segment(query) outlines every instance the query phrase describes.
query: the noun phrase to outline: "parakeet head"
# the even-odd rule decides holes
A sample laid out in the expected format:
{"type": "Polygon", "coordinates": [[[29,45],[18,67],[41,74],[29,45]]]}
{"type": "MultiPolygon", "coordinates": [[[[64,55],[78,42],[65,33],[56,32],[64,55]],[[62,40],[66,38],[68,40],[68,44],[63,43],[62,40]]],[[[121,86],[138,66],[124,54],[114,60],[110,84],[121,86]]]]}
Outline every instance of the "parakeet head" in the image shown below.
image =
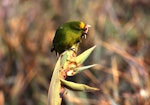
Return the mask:
{"type": "Polygon", "coordinates": [[[87,32],[88,34],[89,27],[92,27],[90,25],[83,23],[85,22],[79,21],[71,21],[73,22],[68,22],[69,25],[70,23],[70,27],[73,28],[77,30],[82,30],[82,32],[83,32],[81,37],[84,38],[86,38],[87,32]]]}

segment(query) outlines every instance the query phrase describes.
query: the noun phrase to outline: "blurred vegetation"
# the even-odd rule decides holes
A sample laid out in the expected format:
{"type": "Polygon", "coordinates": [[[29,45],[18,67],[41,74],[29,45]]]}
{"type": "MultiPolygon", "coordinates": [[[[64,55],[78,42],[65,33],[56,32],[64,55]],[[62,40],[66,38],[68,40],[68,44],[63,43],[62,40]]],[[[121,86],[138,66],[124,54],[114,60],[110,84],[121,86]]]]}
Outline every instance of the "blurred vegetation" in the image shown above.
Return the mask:
{"type": "Polygon", "coordinates": [[[95,50],[88,60],[84,63],[85,65],[97,63],[99,66],[79,74],[72,78],[67,78],[69,79],[90,85],[101,89],[101,93],[84,93],[68,91],[64,96],[62,105],[136,105],[150,105],[150,20],[150,0],[0,0],[0,105],[43,105],[47,104],[47,100],[48,88],[51,77],[57,58],[55,54],[50,52],[50,49],[55,32],[58,26],[67,21],[74,20],[81,20],[91,25],[90,31],[88,37],[80,45],[80,53],[94,45],[98,45],[95,50]]]}

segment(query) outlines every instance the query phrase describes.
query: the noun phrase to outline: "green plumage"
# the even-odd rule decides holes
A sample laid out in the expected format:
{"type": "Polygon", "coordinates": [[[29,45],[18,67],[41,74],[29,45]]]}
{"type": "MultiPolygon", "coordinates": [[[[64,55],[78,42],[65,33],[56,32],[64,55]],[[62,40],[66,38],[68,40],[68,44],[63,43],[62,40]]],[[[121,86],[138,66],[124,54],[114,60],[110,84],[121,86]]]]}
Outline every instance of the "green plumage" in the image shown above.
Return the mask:
{"type": "Polygon", "coordinates": [[[56,54],[58,52],[60,54],[66,50],[70,48],[75,44],[81,41],[81,38],[84,32],[84,30],[85,24],[83,22],[77,21],[72,21],[74,22],[69,22],[64,24],[59,27],[58,28],[56,31],[55,36],[53,40],[53,48],[50,50],[53,51],[55,50],[56,54]]]}

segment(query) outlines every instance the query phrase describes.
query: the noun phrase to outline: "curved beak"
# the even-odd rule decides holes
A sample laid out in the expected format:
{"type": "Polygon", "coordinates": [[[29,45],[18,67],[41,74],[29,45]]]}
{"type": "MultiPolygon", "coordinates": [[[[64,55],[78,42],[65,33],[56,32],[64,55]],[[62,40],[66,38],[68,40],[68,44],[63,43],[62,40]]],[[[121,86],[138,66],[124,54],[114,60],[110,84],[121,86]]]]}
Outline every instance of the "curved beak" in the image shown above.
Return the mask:
{"type": "Polygon", "coordinates": [[[92,25],[86,24],[84,28],[84,32],[86,32],[87,33],[89,29],[91,26],[92,25]]]}
{"type": "Polygon", "coordinates": [[[82,33],[82,38],[85,38],[86,40],[86,36],[90,27],[92,26],[88,24],[86,24],[83,30],[84,30],[83,35],[82,33]]]}

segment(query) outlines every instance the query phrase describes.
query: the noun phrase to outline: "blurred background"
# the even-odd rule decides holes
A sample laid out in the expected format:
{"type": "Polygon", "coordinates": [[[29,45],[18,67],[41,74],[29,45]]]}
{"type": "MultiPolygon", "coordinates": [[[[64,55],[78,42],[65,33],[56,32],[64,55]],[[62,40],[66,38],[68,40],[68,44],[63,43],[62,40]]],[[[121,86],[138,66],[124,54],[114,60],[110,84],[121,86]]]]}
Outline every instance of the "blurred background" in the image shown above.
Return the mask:
{"type": "Polygon", "coordinates": [[[56,57],[55,53],[51,53],[50,50],[55,32],[58,26],[68,21],[76,20],[80,20],[91,25],[92,26],[86,39],[80,45],[79,54],[92,46],[97,45],[96,49],[94,51],[83,65],[94,64],[99,64],[99,65],[67,79],[75,82],[82,83],[95,87],[100,88],[100,92],[85,93],[83,92],[73,92],[68,90],[64,96],[62,105],[150,105],[150,0],[0,0],[0,105],[47,105],[47,99],[48,89],[54,67],[58,57],[56,57]]]}

